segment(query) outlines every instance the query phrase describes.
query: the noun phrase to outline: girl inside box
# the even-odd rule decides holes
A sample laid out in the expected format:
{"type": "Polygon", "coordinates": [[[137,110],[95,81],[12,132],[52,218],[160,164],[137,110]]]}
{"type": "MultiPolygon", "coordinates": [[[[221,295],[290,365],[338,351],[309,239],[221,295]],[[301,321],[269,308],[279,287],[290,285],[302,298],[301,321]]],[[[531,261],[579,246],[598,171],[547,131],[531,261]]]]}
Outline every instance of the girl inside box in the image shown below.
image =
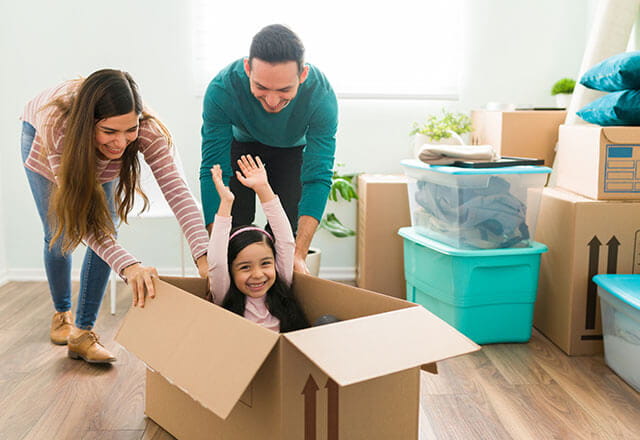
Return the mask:
{"type": "Polygon", "coordinates": [[[220,203],[214,222],[207,255],[209,267],[209,286],[213,302],[264,327],[276,331],[285,332],[306,328],[309,324],[291,291],[295,242],[291,227],[279,199],[269,184],[265,167],[258,156],[243,155],[238,161],[239,169],[235,174],[241,184],[256,192],[274,235],[254,225],[242,226],[231,229],[232,222],[231,211],[235,196],[222,181],[222,170],[218,164],[211,169],[213,181],[220,198],[220,203]]]}

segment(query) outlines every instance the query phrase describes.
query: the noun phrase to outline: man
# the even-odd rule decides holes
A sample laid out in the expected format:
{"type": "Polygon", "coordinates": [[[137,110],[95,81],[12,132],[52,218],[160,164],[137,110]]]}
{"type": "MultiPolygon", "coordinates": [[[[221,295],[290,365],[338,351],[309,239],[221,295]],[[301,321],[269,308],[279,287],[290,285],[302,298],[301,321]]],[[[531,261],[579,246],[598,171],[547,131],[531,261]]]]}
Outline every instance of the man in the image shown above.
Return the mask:
{"type": "Polygon", "coordinates": [[[285,26],[275,24],[265,27],[253,37],[248,58],[237,60],[222,70],[209,84],[204,100],[202,135],[202,157],[200,177],[205,222],[210,230],[219,202],[209,171],[214,164],[221,164],[224,179],[235,196],[232,214],[234,226],[253,223],[255,215],[255,193],[239,183],[235,175],[237,160],[243,154],[259,155],[265,165],[271,186],[280,199],[296,236],[294,267],[296,271],[308,273],[305,260],[312,239],[324,211],[331,183],[337,125],[337,99],[327,79],[316,67],[304,63],[304,47],[298,36],[285,26]]]}

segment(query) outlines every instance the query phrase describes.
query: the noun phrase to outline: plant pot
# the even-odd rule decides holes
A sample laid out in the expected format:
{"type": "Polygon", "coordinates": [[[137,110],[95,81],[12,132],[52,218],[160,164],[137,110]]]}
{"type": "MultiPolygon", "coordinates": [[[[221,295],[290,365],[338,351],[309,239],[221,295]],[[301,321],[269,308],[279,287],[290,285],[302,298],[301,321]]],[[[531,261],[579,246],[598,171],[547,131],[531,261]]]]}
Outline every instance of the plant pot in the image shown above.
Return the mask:
{"type": "Polygon", "coordinates": [[[317,248],[310,248],[308,252],[307,256],[305,260],[307,267],[309,271],[312,276],[318,277],[319,273],[321,258],[321,250],[317,248]]]}
{"type": "Polygon", "coordinates": [[[555,94],[556,105],[557,107],[562,108],[568,108],[570,104],[572,98],[572,94],[565,93],[555,94]]]}

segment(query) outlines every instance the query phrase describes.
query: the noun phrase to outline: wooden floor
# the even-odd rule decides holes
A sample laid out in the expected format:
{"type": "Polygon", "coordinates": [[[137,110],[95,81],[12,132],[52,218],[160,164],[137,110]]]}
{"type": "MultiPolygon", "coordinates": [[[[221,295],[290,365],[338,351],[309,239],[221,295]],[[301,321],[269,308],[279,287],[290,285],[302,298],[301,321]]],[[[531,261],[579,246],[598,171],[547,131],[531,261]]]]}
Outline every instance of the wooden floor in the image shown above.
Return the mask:
{"type": "MultiPolygon", "coordinates": [[[[535,330],[531,342],[524,344],[505,344],[487,345],[479,352],[439,363],[439,375],[422,374],[421,439],[488,439],[640,439],[640,395],[615,375],[604,363],[602,357],[568,357],[535,330]]],[[[114,342],[113,337],[131,299],[123,287],[118,291],[118,315],[111,316],[105,303],[96,328],[106,346],[116,354],[118,361],[112,366],[96,366],[66,358],[66,348],[52,345],[48,339],[48,325],[53,312],[46,283],[10,283],[0,287],[0,440],[98,440],[164,440],[174,438],[144,416],[144,365],[114,342]]]]}

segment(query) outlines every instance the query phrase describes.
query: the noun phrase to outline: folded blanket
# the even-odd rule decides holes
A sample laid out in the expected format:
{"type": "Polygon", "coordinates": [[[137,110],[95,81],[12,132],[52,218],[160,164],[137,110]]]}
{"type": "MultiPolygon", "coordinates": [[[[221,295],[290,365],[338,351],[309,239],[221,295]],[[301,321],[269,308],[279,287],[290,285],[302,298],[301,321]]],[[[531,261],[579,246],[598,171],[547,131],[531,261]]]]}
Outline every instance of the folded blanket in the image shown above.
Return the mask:
{"type": "Polygon", "coordinates": [[[418,157],[423,162],[433,165],[444,165],[451,164],[458,160],[467,161],[492,161],[498,159],[498,157],[492,145],[453,145],[425,144],[420,151],[418,157]]]}

